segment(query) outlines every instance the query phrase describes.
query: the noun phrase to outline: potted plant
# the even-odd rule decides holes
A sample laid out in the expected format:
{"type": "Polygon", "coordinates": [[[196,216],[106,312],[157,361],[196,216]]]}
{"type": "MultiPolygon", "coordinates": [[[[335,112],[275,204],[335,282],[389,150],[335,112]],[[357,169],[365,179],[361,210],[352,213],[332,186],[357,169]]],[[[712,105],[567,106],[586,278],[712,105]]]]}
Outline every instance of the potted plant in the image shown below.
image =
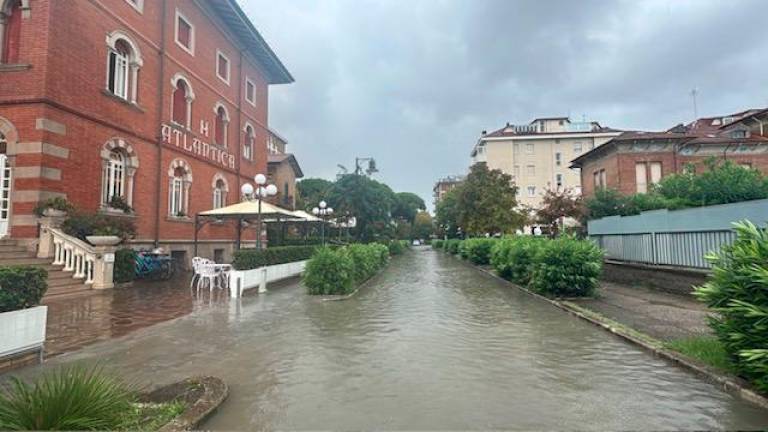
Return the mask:
{"type": "Polygon", "coordinates": [[[39,217],[62,217],[73,211],[74,209],[73,205],[66,200],[66,198],[60,197],[53,197],[38,203],[34,210],[35,214],[39,217]]]}
{"type": "Polygon", "coordinates": [[[120,210],[127,214],[132,214],[134,210],[127,202],[123,197],[115,195],[110,200],[108,204],[109,208],[116,210],[120,210]]]}
{"type": "Polygon", "coordinates": [[[113,246],[122,242],[122,240],[117,229],[112,226],[106,225],[95,229],[93,235],[86,236],[86,240],[91,244],[95,246],[113,246]]]}
{"type": "Polygon", "coordinates": [[[47,306],[41,306],[40,302],[47,289],[47,271],[40,268],[20,266],[0,267],[0,360],[37,349],[42,349],[46,333],[47,306]]]}

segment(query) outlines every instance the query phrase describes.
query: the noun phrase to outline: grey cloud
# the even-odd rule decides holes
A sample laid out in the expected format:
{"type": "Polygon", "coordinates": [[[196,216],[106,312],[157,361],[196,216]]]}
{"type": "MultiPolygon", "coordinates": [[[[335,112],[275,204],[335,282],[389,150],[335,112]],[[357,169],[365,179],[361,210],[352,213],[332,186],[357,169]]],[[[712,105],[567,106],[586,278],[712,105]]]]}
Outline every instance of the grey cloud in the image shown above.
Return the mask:
{"type": "Polygon", "coordinates": [[[466,171],[468,154],[480,131],[500,127],[505,121],[524,122],[537,116],[569,114],[575,118],[586,117],[619,128],[662,129],[693,117],[689,92],[695,85],[700,90],[699,114],[708,115],[768,105],[763,76],[768,62],[759,0],[720,1],[694,0],[605,1],[421,0],[291,0],[285,1],[241,0],[246,12],[297,79],[295,84],[271,88],[270,124],[288,139],[307,175],[331,178],[337,172],[336,163],[351,166],[355,156],[374,156],[380,164],[379,178],[397,190],[414,191],[430,202],[432,183],[440,176],[466,171]]]}

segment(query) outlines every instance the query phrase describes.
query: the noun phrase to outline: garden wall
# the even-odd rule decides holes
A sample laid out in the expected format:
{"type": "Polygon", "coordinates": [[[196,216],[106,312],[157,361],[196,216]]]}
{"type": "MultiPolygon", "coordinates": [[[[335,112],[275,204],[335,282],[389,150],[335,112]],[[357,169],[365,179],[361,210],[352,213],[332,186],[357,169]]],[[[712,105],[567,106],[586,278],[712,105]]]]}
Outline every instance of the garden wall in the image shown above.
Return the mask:
{"type": "Polygon", "coordinates": [[[633,216],[612,216],[588,222],[588,236],[605,250],[607,259],[618,261],[699,269],[708,269],[712,266],[703,258],[708,252],[718,249],[724,244],[731,244],[735,238],[732,223],[746,219],[762,226],[768,219],[768,200],[755,200],[745,202],[669,211],[665,209],[649,211],[633,216]]]}

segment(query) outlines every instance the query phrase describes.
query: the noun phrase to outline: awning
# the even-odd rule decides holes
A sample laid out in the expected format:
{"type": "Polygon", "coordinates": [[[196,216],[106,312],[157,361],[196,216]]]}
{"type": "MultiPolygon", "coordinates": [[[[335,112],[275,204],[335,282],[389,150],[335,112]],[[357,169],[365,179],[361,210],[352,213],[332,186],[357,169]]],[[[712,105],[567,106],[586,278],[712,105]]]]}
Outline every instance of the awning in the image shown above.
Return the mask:
{"type": "Polygon", "coordinates": [[[294,211],[293,214],[302,219],[308,222],[322,222],[323,220],[307,212],[302,210],[297,210],[299,211],[294,211]]]}
{"type": "MultiPolygon", "coordinates": [[[[246,218],[257,217],[259,213],[259,200],[245,201],[232,205],[199,213],[198,216],[209,217],[220,217],[224,218],[241,217],[246,218]]],[[[288,210],[266,202],[261,202],[261,217],[265,219],[269,218],[292,219],[301,219],[299,216],[288,210]]]]}

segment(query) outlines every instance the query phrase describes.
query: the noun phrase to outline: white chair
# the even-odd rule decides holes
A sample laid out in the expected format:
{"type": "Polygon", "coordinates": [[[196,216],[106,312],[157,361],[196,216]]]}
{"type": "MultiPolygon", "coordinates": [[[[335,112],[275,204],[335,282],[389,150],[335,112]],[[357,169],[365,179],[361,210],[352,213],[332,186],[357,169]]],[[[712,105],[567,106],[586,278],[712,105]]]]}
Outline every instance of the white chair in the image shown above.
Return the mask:
{"type": "Polygon", "coordinates": [[[190,282],[190,289],[194,286],[196,279],[198,282],[200,277],[199,272],[200,266],[204,264],[212,264],[212,261],[205,258],[199,257],[192,257],[192,264],[193,274],[192,278],[190,282]]]}
{"type": "Polygon", "coordinates": [[[218,280],[220,276],[216,265],[212,263],[208,262],[203,262],[198,265],[197,276],[198,276],[197,283],[197,288],[198,292],[207,282],[210,291],[212,291],[218,280]]]}

